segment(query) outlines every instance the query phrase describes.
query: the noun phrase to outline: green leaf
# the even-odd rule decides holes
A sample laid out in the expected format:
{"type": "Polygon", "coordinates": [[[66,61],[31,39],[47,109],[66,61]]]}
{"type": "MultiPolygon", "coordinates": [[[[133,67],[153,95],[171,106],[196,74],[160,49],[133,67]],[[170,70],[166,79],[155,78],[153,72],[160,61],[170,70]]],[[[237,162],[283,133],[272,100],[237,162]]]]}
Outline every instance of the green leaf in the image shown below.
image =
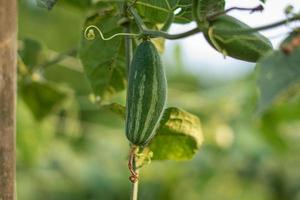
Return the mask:
{"type": "MultiPolygon", "coordinates": [[[[300,28],[296,29],[289,34],[289,36],[284,39],[280,45],[280,48],[283,49],[288,47],[292,47],[291,50],[295,49],[294,48],[293,40],[298,40],[299,37],[300,39],[300,28]]],[[[299,43],[298,46],[300,45],[299,43]]],[[[296,41],[295,43],[297,43],[296,41]]]]}
{"type": "Polygon", "coordinates": [[[165,111],[159,127],[157,131],[158,132],[152,140],[148,148],[153,152],[153,160],[186,160],[191,159],[200,147],[203,141],[203,137],[202,132],[201,123],[198,117],[180,109],[172,107],[165,109],[165,111]]]}
{"type": "Polygon", "coordinates": [[[169,13],[173,12],[173,11],[176,7],[179,1],[179,0],[140,0],[136,1],[135,5],[138,10],[139,14],[143,17],[146,18],[152,22],[158,23],[162,23],[166,21],[168,17],[169,13]]]}
{"type": "Polygon", "coordinates": [[[82,1],[76,0],[64,0],[66,1],[61,1],[68,4],[79,8],[83,8],[88,7],[92,5],[92,0],[80,0],[82,1]]]}
{"type": "Polygon", "coordinates": [[[280,134],[280,131],[278,127],[280,123],[280,121],[276,118],[278,118],[277,113],[275,113],[274,111],[266,114],[265,114],[261,120],[260,127],[262,136],[266,139],[267,142],[277,149],[284,150],[287,148],[288,148],[287,142],[282,134],[280,134]]]}
{"type": "MultiPolygon", "coordinates": [[[[143,153],[148,154],[149,152],[153,152],[153,160],[188,160],[193,157],[200,147],[203,141],[203,135],[202,130],[201,123],[198,117],[181,109],[173,107],[170,107],[165,110],[159,126],[157,130],[157,133],[151,141],[148,147],[146,147],[143,153]]],[[[125,119],[125,107],[116,103],[115,103],[104,106],[113,112],[125,119]]]]}
{"type": "Polygon", "coordinates": [[[192,8],[192,1],[190,0],[180,0],[178,4],[178,7],[179,11],[175,16],[174,22],[177,23],[189,23],[193,21],[192,8]]]}
{"type": "Polygon", "coordinates": [[[51,10],[53,7],[57,2],[57,0],[36,0],[38,6],[44,8],[49,9],[47,10],[51,10]]]}
{"type": "Polygon", "coordinates": [[[199,0],[199,11],[201,19],[199,20],[203,21],[206,21],[207,16],[212,15],[216,13],[224,11],[225,7],[225,1],[223,0],[199,0]]]}
{"type": "MultiPolygon", "coordinates": [[[[223,0],[199,0],[199,8],[198,8],[200,13],[201,19],[199,20],[204,21],[205,21],[207,16],[219,12],[224,11],[225,5],[225,1],[223,0]]],[[[179,13],[177,14],[176,14],[174,22],[179,23],[188,23],[193,21],[192,8],[192,1],[190,0],[180,0],[178,3],[177,7],[181,9],[179,13]]]]}
{"type": "Polygon", "coordinates": [[[27,82],[24,81],[19,84],[19,89],[23,100],[27,105],[32,112],[36,120],[41,120],[45,118],[45,117],[53,111],[54,107],[61,103],[66,96],[66,94],[56,88],[58,87],[50,83],[33,81],[27,82]]]}
{"type": "MultiPolygon", "coordinates": [[[[124,90],[126,83],[125,61],[124,50],[124,41],[123,37],[116,37],[110,40],[104,40],[100,38],[99,33],[93,30],[95,35],[95,40],[87,40],[83,35],[82,38],[81,43],[79,51],[80,58],[84,67],[85,73],[89,81],[96,96],[100,96],[102,100],[107,100],[118,92],[124,90]]],[[[87,19],[84,27],[86,28],[89,25],[94,25],[98,27],[103,33],[105,37],[109,37],[117,33],[123,32],[122,26],[118,26],[118,22],[121,17],[117,15],[117,11],[115,7],[111,7],[104,10],[100,11],[95,15],[87,19]]]]}
{"type": "Polygon", "coordinates": [[[175,10],[178,9],[180,10],[175,16],[174,22],[181,23],[188,23],[192,21],[192,17],[191,12],[192,4],[190,0],[162,0],[164,1],[158,0],[140,0],[135,3],[135,7],[136,7],[139,13],[143,18],[145,21],[149,21],[155,23],[163,23],[167,21],[170,14],[170,13],[174,13],[175,10]]]}
{"type": "MultiPolygon", "coordinates": [[[[292,124],[299,121],[300,117],[300,98],[299,87],[298,92],[292,99],[290,99],[288,103],[283,103],[277,104],[273,106],[261,117],[259,125],[263,135],[267,142],[271,144],[277,150],[283,151],[292,148],[289,144],[290,136],[282,133],[286,133],[286,128],[283,129],[283,127],[288,126],[288,127],[292,124]]],[[[293,128],[288,128],[289,132],[293,130],[293,128]]],[[[298,134],[297,130],[295,133],[298,134]]]]}
{"type": "Polygon", "coordinates": [[[275,51],[261,59],[257,66],[258,73],[257,82],[258,87],[260,92],[260,96],[257,107],[258,113],[262,113],[268,109],[274,102],[276,100],[283,97],[288,98],[294,93],[299,93],[300,69],[300,49],[298,46],[291,54],[287,55],[280,51],[275,51]]]}
{"type": "MultiPolygon", "coordinates": [[[[92,0],[85,0],[81,1],[77,0],[65,0],[60,3],[68,4],[79,8],[83,8],[87,7],[92,6],[92,0]]],[[[56,5],[57,1],[58,0],[36,0],[38,6],[42,8],[46,8],[46,9],[50,10],[56,5]]]]}
{"type": "Polygon", "coordinates": [[[38,65],[44,62],[45,60],[45,56],[43,53],[43,47],[38,41],[31,39],[27,38],[23,40],[23,42],[21,50],[19,52],[20,57],[21,55],[22,60],[27,67],[31,70],[38,65]]]}
{"type": "Polygon", "coordinates": [[[84,73],[79,69],[75,68],[70,68],[63,65],[53,65],[50,67],[48,67],[44,70],[43,75],[44,76],[46,80],[60,84],[68,85],[77,95],[88,95],[92,93],[92,91],[84,73]],[[68,76],[65,75],[67,74],[68,76]]]}

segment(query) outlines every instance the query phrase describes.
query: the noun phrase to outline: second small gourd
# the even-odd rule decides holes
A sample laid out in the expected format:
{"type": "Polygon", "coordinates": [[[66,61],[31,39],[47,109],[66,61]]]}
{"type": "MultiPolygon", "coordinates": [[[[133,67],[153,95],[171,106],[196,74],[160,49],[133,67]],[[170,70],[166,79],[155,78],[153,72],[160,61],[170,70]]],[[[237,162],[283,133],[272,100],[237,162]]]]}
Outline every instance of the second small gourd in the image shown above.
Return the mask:
{"type": "Polygon", "coordinates": [[[265,54],[273,49],[271,42],[264,36],[258,32],[255,32],[247,34],[241,34],[237,35],[224,33],[223,31],[238,31],[250,29],[251,27],[235,18],[228,15],[223,15],[210,22],[210,26],[209,27],[208,32],[204,33],[206,40],[216,49],[225,55],[238,59],[250,62],[255,62],[265,54]]]}

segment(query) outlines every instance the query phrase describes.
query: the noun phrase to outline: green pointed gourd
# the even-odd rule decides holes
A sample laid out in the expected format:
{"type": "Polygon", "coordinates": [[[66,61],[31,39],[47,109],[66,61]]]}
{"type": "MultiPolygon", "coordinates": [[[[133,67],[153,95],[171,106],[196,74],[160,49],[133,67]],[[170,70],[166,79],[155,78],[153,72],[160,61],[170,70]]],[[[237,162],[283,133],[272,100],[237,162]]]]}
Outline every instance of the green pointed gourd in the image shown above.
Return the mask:
{"type": "Polygon", "coordinates": [[[132,144],[140,146],[145,146],[153,137],[162,115],[165,106],[167,93],[167,85],[165,73],[157,50],[151,41],[144,41],[138,45],[133,56],[128,75],[128,85],[126,107],[126,117],[125,121],[126,125],[126,135],[128,139],[132,144]]]}
{"type": "Polygon", "coordinates": [[[222,53],[226,56],[229,56],[241,60],[251,62],[255,62],[267,52],[273,49],[271,42],[264,36],[258,32],[255,32],[247,34],[229,34],[224,31],[236,31],[246,29],[250,29],[251,27],[235,18],[228,15],[223,15],[210,22],[208,30],[204,35],[207,41],[218,51],[222,53]]]}

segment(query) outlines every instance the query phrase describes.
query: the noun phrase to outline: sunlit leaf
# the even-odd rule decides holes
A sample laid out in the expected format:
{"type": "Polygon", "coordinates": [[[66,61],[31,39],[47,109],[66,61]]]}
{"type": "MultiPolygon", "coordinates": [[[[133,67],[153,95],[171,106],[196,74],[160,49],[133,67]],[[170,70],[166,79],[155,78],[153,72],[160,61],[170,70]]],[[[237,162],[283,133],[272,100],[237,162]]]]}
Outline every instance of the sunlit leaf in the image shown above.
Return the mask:
{"type": "MultiPolygon", "coordinates": [[[[165,109],[165,110],[159,126],[157,130],[156,129],[157,133],[151,141],[148,148],[147,146],[144,153],[148,153],[151,151],[153,154],[153,160],[186,160],[191,159],[200,147],[203,141],[203,135],[202,130],[201,123],[198,117],[181,109],[172,107],[165,109]]],[[[124,116],[125,111],[125,107],[119,104],[114,103],[106,106],[110,110],[120,116],[124,116]]]]}
{"type": "Polygon", "coordinates": [[[201,123],[198,117],[187,112],[177,108],[172,107],[165,110],[164,114],[159,127],[155,136],[152,140],[149,146],[150,149],[153,153],[153,160],[186,160],[191,159],[200,147],[203,141],[203,136],[202,132],[201,123]]]}
{"type": "Polygon", "coordinates": [[[153,42],[159,53],[163,53],[165,49],[165,39],[161,38],[155,38],[151,40],[153,42]]]}

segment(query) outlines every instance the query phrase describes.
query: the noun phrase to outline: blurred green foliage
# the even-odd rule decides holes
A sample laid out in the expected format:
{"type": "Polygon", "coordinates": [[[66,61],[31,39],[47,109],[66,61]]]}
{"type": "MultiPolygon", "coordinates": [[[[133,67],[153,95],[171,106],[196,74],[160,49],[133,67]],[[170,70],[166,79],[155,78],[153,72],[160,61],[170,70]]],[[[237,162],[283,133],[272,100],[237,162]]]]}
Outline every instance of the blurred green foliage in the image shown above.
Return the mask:
{"type": "MultiPolygon", "coordinates": [[[[217,200],[300,200],[300,142],[300,96],[293,93],[293,98],[288,101],[282,100],[275,103],[267,112],[260,116],[255,116],[257,94],[254,73],[240,79],[217,84],[212,76],[211,82],[205,82],[195,75],[189,72],[178,62],[177,66],[167,66],[169,86],[168,106],[178,106],[198,116],[201,120],[205,140],[202,148],[191,161],[185,162],[169,161],[153,162],[141,170],[140,199],[147,200],[159,199],[166,200],[217,200]]],[[[82,66],[76,57],[70,56],[61,63],[42,69],[29,68],[43,80],[58,86],[53,89],[64,93],[64,98],[59,98],[59,104],[51,106],[53,102],[43,102],[45,110],[51,114],[37,121],[29,106],[27,99],[31,89],[25,85],[22,78],[26,73],[19,69],[20,75],[17,121],[17,190],[19,200],[118,200],[129,199],[130,184],[128,179],[129,173],[127,167],[128,143],[125,136],[123,120],[108,109],[98,106],[92,102],[98,101],[91,95],[91,89],[82,70],[82,66]]],[[[33,40],[42,41],[44,56],[51,58],[57,54],[78,46],[84,21],[88,14],[88,10],[80,9],[73,3],[58,1],[59,6],[54,7],[51,12],[37,8],[32,1],[19,1],[19,35],[20,43],[33,40]]],[[[41,64],[36,58],[26,55],[27,61],[23,60],[25,64],[41,64]]],[[[114,97],[113,101],[124,105],[124,92],[114,97]]],[[[24,45],[20,45],[20,56],[22,51],[24,45]]],[[[36,80],[35,76],[29,76],[31,80],[36,80]]]]}

